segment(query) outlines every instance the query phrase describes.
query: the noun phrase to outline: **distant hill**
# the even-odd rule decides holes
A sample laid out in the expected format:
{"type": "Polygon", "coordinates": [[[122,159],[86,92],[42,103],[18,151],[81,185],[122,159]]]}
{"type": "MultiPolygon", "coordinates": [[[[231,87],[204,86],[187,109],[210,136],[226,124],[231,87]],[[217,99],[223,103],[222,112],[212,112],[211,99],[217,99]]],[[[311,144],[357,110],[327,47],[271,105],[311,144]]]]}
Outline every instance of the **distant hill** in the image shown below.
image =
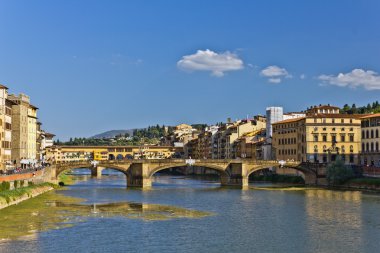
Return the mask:
{"type": "Polygon", "coordinates": [[[130,129],[126,130],[112,130],[102,133],[95,135],[89,138],[96,139],[109,138],[113,138],[118,135],[127,133],[131,136],[133,135],[133,131],[136,129],[130,129]]]}

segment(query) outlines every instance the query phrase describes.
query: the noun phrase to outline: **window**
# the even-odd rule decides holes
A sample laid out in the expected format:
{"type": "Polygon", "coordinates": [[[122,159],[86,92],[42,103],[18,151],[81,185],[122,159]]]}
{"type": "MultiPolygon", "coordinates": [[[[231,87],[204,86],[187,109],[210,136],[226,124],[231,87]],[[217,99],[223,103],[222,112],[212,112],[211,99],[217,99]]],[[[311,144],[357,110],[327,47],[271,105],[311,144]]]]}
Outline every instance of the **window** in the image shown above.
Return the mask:
{"type": "Polygon", "coordinates": [[[369,131],[367,129],[366,133],[366,137],[368,140],[369,136],[369,131]]]}
{"type": "Polygon", "coordinates": [[[375,131],[371,130],[371,138],[374,138],[374,132],[375,131]]]}
{"type": "Polygon", "coordinates": [[[353,153],[354,149],[353,150],[353,145],[350,145],[350,152],[353,153]]]}
{"type": "Polygon", "coordinates": [[[335,143],[336,143],[336,136],[334,135],[332,135],[332,142],[335,143]]]}
{"type": "Polygon", "coordinates": [[[379,144],[380,143],[376,142],[376,151],[379,151],[379,144]]]}
{"type": "Polygon", "coordinates": [[[332,128],[332,131],[336,131],[336,128],[332,128]]]}
{"type": "Polygon", "coordinates": [[[369,148],[369,143],[366,143],[366,150],[368,153],[370,149],[369,148]]]}
{"type": "Polygon", "coordinates": [[[365,145],[366,144],[362,143],[362,152],[365,152],[365,145]]]}
{"type": "Polygon", "coordinates": [[[326,131],[326,128],[323,128],[323,131],[326,131]]]}
{"type": "Polygon", "coordinates": [[[322,141],[325,142],[327,142],[327,135],[323,135],[322,137],[322,141]]]}
{"type": "Polygon", "coordinates": [[[341,128],[341,131],[345,131],[345,128],[341,128]]]}
{"type": "Polygon", "coordinates": [[[354,135],[352,135],[354,134],[350,135],[349,139],[350,137],[350,142],[354,142],[354,135]]]}
{"type": "Polygon", "coordinates": [[[317,153],[318,153],[318,146],[316,144],[314,147],[314,152],[317,153]]]}
{"type": "Polygon", "coordinates": [[[343,144],[341,147],[341,152],[344,153],[345,153],[345,146],[343,144]]]}
{"type": "Polygon", "coordinates": [[[323,147],[323,152],[327,152],[327,148],[325,144],[323,147]]]}
{"type": "Polygon", "coordinates": [[[379,138],[379,132],[377,128],[376,130],[376,136],[375,134],[376,138],[379,138]]]}
{"type": "Polygon", "coordinates": [[[371,143],[371,150],[373,153],[374,149],[374,143],[371,143]]]}
{"type": "Polygon", "coordinates": [[[345,142],[345,135],[341,135],[341,142],[345,142]]]}
{"type": "Polygon", "coordinates": [[[363,129],[362,133],[362,137],[361,135],[362,139],[365,139],[365,131],[363,129]]]}
{"type": "Polygon", "coordinates": [[[314,135],[314,142],[318,142],[318,135],[314,135]]]}
{"type": "Polygon", "coordinates": [[[353,121],[354,120],[350,119],[350,123],[353,123],[353,121]]]}
{"type": "Polygon", "coordinates": [[[5,123],[5,129],[7,130],[11,130],[12,128],[10,123],[5,123]]]}

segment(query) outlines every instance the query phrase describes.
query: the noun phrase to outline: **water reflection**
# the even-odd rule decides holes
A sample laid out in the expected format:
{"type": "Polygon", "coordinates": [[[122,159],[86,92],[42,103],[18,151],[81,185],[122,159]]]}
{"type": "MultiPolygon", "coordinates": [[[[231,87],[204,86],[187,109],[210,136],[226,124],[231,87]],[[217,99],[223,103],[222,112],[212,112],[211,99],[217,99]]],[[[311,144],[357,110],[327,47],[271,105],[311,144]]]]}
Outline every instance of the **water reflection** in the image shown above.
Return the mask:
{"type": "Polygon", "coordinates": [[[27,240],[35,237],[30,236],[38,232],[74,226],[77,223],[85,221],[90,218],[99,218],[122,217],[133,219],[141,219],[147,221],[165,220],[183,218],[200,218],[212,215],[210,213],[165,205],[123,202],[104,204],[80,204],[81,199],[67,197],[59,194],[52,193],[48,193],[41,196],[22,203],[18,205],[7,208],[0,211],[0,240],[22,237],[27,240]]]}
{"type": "Polygon", "coordinates": [[[320,190],[307,190],[305,193],[305,206],[307,218],[307,232],[312,234],[310,242],[312,248],[316,248],[322,242],[326,243],[325,248],[334,247],[334,242],[341,241],[350,241],[354,251],[359,252],[362,247],[362,202],[362,193],[358,191],[342,191],[320,190]]]}

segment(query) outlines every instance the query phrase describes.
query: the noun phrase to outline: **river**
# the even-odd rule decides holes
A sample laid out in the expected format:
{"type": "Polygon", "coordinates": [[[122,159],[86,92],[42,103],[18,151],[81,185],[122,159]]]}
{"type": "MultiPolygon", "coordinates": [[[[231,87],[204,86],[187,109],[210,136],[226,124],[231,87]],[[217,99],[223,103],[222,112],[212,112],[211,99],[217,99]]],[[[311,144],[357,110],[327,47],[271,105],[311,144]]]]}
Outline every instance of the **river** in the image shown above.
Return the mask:
{"type": "Polygon", "coordinates": [[[166,175],[155,176],[152,190],[126,189],[126,180],[124,174],[112,173],[99,179],[84,175],[75,176],[75,184],[43,195],[0,211],[0,252],[194,252],[370,252],[380,252],[380,196],[356,191],[333,191],[321,189],[285,188],[271,189],[264,184],[252,184],[250,189],[221,188],[217,180],[199,177],[170,176],[166,175]]]}

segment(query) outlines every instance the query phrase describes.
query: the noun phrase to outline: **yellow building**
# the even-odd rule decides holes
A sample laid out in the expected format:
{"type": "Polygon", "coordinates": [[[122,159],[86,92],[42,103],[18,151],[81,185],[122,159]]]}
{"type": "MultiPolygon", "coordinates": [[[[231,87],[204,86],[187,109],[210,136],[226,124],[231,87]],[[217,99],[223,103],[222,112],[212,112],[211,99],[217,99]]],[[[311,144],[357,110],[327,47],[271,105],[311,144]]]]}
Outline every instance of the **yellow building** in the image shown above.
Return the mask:
{"type": "Polygon", "coordinates": [[[0,85],[0,170],[6,170],[12,168],[11,152],[12,130],[12,108],[13,102],[8,99],[8,89],[5,85],[0,85]]]}
{"type": "Polygon", "coordinates": [[[179,154],[183,154],[183,148],[168,146],[52,146],[46,148],[45,160],[48,162],[65,162],[84,161],[95,160],[99,161],[106,160],[139,159],[163,159],[170,158],[179,154]]]}
{"type": "Polygon", "coordinates": [[[27,160],[30,161],[35,161],[37,154],[36,149],[37,151],[37,112],[38,108],[30,104],[30,97],[24,94],[17,95],[9,95],[7,99],[11,100],[14,104],[12,108],[12,160],[19,164],[23,161],[27,160]]]}
{"type": "Polygon", "coordinates": [[[305,117],[298,118],[281,121],[273,124],[273,147],[276,153],[276,160],[282,160],[307,161],[319,163],[326,163],[337,160],[338,155],[344,160],[346,164],[357,164],[361,147],[360,122],[360,115],[356,115],[340,114],[338,107],[326,105],[324,106],[315,106],[308,110],[305,117]]]}

